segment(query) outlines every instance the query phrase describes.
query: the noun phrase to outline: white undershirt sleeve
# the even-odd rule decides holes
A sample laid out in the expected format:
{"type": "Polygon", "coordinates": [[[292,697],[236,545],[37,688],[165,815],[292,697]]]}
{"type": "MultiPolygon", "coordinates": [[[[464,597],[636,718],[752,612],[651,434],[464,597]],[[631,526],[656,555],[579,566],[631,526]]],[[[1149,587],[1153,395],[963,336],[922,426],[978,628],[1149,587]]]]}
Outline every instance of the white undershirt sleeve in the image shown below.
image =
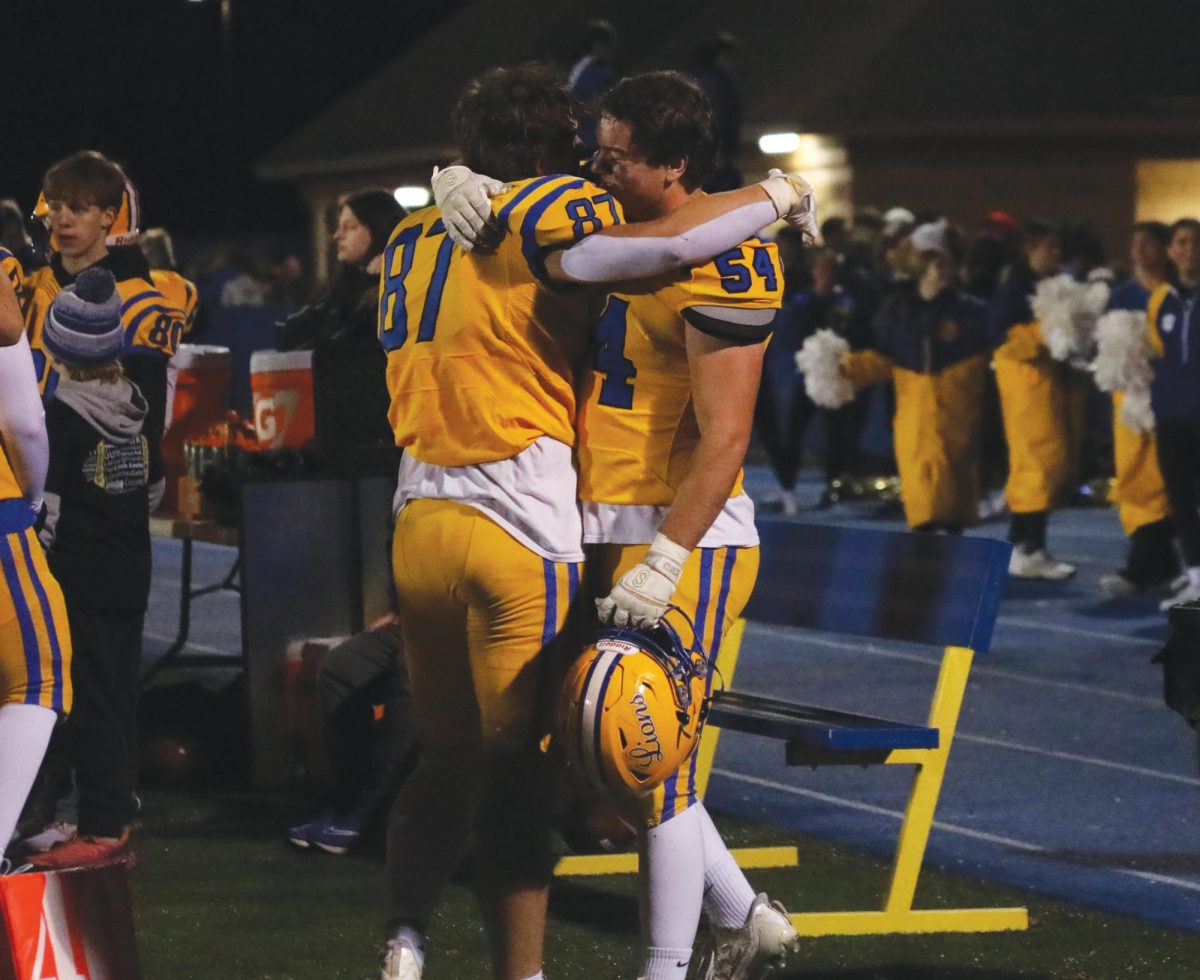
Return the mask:
{"type": "Polygon", "coordinates": [[[745,205],[673,237],[618,237],[601,234],[592,235],[575,244],[562,254],[562,269],[573,280],[583,283],[602,283],[651,277],[675,269],[706,261],[737,246],[777,220],[776,206],[765,197],[761,202],[745,205]]]}
{"type": "Polygon", "coordinates": [[[32,505],[41,503],[49,464],[49,450],[43,405],[38,390],[37,381],[28,340],[23,334],[15,345],[0,348],[0,432],[9,461],[26,500],[32,505]]]}

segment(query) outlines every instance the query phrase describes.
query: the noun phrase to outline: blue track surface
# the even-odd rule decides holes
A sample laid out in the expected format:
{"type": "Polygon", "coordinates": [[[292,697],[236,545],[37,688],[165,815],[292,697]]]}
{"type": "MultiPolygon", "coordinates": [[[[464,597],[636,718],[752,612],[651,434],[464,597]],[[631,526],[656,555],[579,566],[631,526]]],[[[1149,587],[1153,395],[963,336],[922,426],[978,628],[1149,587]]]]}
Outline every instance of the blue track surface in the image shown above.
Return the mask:
{"type": "MultiPolygon", "coordinates": [[[[1095,580],[1123,563],[1125,546],[1114,511],[1074,509],[1051,519],[1050,544],[1055,555],[1080,566],[1077,578],[1064,585],[1009,584],[990,654],[976,660],[928,851],[928,864],[1193,931],[1200,931],[1200,790],[1193,734],[1161,701],[1161,670],[1148,662],[1166,634],[1165,620],[1150,597],[1115,604],[1101,602],[1095,580]]],[[[792,769],[783,765],[781,744],[730,731],[722,736],[707,802],[716,811],[763,821],[890,855],[894,847],[911,771],[905,768],[792,769]]],[[[924,723],[941,651],[910,645],[804,638],[797,632],[750,626],[735,679],[737,689],[924,723]]],[[[147,624],[147,658],[158,656],[174,635],[177,622],[179,545],[156,540],[154,589],[147,624]]],[[[236,654],[239,642],[238,599],[232,592],[199,599],[193,607],[192,648],[236,654]]],[[[822,511],[805,509],[799,520],[900,528],[900,519],[875,520],[871,507],[841,506],[822,511]]],[[[200,584],[220,578],[234,557],[228,549],[196,545],[195,580],[200,584]]],[[[750,469],[746,486],[756,498],[774,487],[766,471],[750,469]]],[[[1004,522],[984,526],[975,533],[1003,537],[1004,522]]],[[[801,503],[816,503],[817,486],[801,486],[801,503]]]]}

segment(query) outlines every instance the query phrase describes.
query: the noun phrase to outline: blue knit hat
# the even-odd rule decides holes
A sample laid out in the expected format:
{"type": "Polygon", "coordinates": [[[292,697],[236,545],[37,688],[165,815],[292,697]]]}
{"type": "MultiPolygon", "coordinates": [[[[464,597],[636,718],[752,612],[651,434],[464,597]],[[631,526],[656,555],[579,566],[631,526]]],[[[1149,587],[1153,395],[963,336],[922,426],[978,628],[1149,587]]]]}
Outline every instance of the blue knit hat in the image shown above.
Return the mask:
{"type": "Polygon", "coordinates": [[[125,346],[124,327],[121,321],[121,301],[113,275],[107,269],[92,267],[81,272],[73,284],[62,290],[51,304],[43,331],[43,342],[50,353],[62,362],[83,367],[97,366],[118,359],[125,346]]]}

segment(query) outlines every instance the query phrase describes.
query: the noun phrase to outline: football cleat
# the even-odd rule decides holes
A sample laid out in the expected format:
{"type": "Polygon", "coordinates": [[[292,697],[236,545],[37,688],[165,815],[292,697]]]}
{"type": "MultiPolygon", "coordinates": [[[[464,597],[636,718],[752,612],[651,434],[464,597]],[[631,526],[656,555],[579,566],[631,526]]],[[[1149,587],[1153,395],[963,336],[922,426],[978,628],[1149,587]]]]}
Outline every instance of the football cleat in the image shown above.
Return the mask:
{"type": "Polygon", "coordinates": [[[701,943],[693,957],[687,980],[761,980],[777,967],[782,965],[788,953],[796,950],[798,936],[786,911],[780,903],[770,901],[765,893],[760,893],[754,900],[743,926],[735,928],[714,928],[701,939],[701,943]]]}
{"type": "Polygon", "coordinates": [[[416,951],[407,940],[395,938],[388,940],[385,948],[383,964],[380,975],[380,980],[421,980],[423,969],[416,951]]]}
{"type": "Polygon", "coordinates": [[[74,822],[64,821],[55,821],[41,831],[23,840],[21,845],[26,853],[43,853],[47,852],[57,845],[74,837],[77,832],[77,826],[74,822]]]}
{"type": "Polygon", "coordinates": [[[589,784],[618,803],[649,794],[685,763],[697,746],[708,706],[709,662],[696,640],[686,649],[677,632],[664,620],[653,629],[601,629],[569,670],[560,695],[556,720],[559,740],[569,767],[589,784]]]}

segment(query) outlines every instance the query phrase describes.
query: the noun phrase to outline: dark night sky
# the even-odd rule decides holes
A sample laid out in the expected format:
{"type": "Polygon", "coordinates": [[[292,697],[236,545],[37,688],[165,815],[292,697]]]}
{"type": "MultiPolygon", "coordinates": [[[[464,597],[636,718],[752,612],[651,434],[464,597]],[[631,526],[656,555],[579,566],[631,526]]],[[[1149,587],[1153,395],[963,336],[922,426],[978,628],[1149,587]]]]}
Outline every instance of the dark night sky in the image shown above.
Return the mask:
{"type": "Polygon", "coordinates": [[[163,223],[182,236],[219,234],[231,226],[238,233],[305,233],[305,216],[300,200],[291,188],[255,183],[249,169],[255,158],[397,53],[462,0],[414,2],[389,0],[233,0],[235,103],[232,128],[225,108],[218,0],[19,0],[6,8],[0,27],[0,63],[5,81],[5,124],[0,136],[0,196],[16,196],[23,207],[32,207],[43,171],[52,161],[81,148],[97,148],[125,164],[140,190],[145,227],[163,223]],[[232,172],[237,182],[233,195],[223,191],[232,172]]]}

